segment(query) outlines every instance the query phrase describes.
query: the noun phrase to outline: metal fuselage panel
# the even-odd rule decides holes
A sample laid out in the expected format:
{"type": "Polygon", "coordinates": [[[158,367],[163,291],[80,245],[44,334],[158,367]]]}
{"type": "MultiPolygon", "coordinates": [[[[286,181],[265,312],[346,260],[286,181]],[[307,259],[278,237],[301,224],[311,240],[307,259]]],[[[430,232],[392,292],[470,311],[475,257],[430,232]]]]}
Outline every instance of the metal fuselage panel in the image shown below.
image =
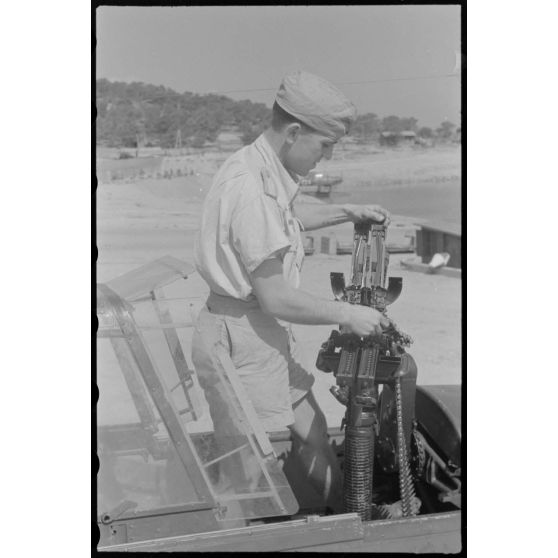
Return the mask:
{"type": "Polygon", "coordinates": [[[99,551],[148,552],[188,552],[211,551],[259,552],[282,551],[347,552],[374,552],[455,553],[461,551],[461,512],[454,512],[393,520],[362,522],[356,513],[323,517],[313,516],[298,520],[274,524],[268,524],[214,532],[196,534],[99,548],[99,551]]]}

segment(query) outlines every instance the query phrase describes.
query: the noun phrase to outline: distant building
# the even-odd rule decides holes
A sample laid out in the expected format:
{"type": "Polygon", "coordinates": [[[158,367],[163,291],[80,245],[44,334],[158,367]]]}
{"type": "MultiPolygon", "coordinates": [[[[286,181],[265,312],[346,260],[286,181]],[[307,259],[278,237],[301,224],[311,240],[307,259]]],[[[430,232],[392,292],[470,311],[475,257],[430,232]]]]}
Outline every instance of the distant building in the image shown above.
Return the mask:
{"type": "Polygon", "coordinates": [[[402,140],[406,142],[414,142],[416,138],[416,134],[414,131],[406,130],[407,131],[403,131],[399,134],[402,140]]]}
{"type": "Polygon", "coordinates": [[[380,133],[379,141],[380,145],[392,146],[396,146],[397,145],[399,141],[398,134],[394,132],[385,131],[380,133]]]}
{"type": "Polygon", "coordinates": [[[241,148],[243,145],[240,134],[236,129],[229,128],[227,129],[223,129],[218,135],[216,139],[216,144],[219,149],[227,151],[230,150],[235,150],[241,148]]]}
{"type": "Polygon", "coordinates": [[[400,132],[385,131],[380,134],[380,145],[395,146],[401,143],[407,144],[416,142],[417,136],[414,131],[407,130],[400,132]]]}

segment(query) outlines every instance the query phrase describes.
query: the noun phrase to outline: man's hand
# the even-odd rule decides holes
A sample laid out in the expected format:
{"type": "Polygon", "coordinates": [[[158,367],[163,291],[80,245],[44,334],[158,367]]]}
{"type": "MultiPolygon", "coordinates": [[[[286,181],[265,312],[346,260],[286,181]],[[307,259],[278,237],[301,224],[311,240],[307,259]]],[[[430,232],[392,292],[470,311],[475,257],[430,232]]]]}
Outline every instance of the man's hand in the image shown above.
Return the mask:
{"type": "Polygon", "coordinates": [[[378,335],[382,333],[383,329],[389,327],[391,321],[375,309],[366,306],[346,303],[341,303],[345,305],[341,325],[353,333],[359,336],[378,335]]]}
{"type": "Polygon", "coordinates": [[[388,226],[391,220],[390,213],[379,205],[365,205],[347,204],[343,206],[343,208],[349,220],[355,223],[366,222],[370,222],[383,225],[388,226]]]}

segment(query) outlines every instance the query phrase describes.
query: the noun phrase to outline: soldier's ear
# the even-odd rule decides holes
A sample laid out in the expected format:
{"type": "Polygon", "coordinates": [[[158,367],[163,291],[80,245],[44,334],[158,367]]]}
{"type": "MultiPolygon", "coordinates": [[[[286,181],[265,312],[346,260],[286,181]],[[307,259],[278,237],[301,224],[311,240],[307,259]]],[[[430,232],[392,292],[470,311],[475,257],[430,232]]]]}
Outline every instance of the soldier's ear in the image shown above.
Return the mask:
{"type": "Polygon", "coordinates": [[[298,123],[291,123],[286,126],[285,131],[285,135],[287,143],[291,144],[291,145],[295,143],[299,136],[301,132],[302,126],[298,123]]]}

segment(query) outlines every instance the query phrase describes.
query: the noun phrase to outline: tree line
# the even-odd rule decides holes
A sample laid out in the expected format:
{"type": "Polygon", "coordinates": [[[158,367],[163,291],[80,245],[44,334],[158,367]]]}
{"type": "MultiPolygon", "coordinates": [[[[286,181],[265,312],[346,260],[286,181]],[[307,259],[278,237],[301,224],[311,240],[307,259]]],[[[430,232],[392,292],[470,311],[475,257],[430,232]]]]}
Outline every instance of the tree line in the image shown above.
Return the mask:
{"type": "Polygon", "coordinates": [[[382,118],[373,113],[368,113],[358,116],[356,121],[351,131],[351,135],[359,139],[370,140],[377,138],[383,132],[389,132],[396,135],[406,131],[414,132],[419,137],[425,139],[437,138],[440,139],[449,139],[453,136],[455,132],[461,130],[456,125],[448,121],[443,122],[435,129],[428,127],[418,125],[418,120],[413,117],[400,117],[392,115],[382,118]]]}
{"type": "MultiPolygon", "coordinates": [[[[178,136],[184,146],[201,147],[207,142],[214,142],[222,131],[230,130],[238,133],[244,145],[252,142],[270,122],[271,109],[262,103],[255,103],[248,100],[235,101],[223,95],[213,94],[178,93],[170,88],[137,82],[112,82],[106,79],[97,79],[96,84],[96,127],[97,143],[115,147],[160,146],[165,148],[174,146],[178,136]]],[[[450,138],[455,130],[455,125],[445,121],[436,129],[418,126],[418,120],[412,117],[404,118],[392,115],[382,118],[372,113],[359,115],[350,134],[358,140],[367,141],[375,139],[383,132],[399,133],[403,131],[412,131],[422,138],[450,138]]]]}

